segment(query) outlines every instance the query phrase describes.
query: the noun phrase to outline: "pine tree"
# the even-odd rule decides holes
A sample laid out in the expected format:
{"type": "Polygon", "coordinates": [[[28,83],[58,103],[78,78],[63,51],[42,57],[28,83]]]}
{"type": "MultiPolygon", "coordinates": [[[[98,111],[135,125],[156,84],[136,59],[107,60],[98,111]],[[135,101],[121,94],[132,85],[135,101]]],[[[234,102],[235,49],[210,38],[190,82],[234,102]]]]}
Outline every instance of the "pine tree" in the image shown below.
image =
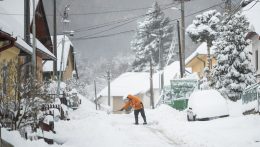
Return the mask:
{"type": "Polygon", "coordinates": [[[162,53],[161,59],[165,61],[169,50],[172,38],[172,33],[173,29],[169,19],[168,17],[165,18],[164,14],[161,10],[157,2],[154,2],[152,8],[150,8],[146,14],[146,15],[143,22],[139,22],[135,36],[134,40],[131,43],[131,48],[135,54],[135,58],[133,63],[132,65],[133,71],[148,71],[149,69],[149,61],[151,57],[154,65],[158,70],[159,60],[159,47],[161,50],[161,55],[162,53]]]}
{"type": "Polygon", "coordinates": [[[222,25],[220,28],[220,35],[217,40],[217,41],[213,43],[213,49],[215,49],[215,55],[218,63],[214,66],[212,75],[213,79],[214,87],[220,91],[223,95],[227,97],[231,100],[235,101],[239,99],[239,96],[242,92],[248,85],[253,84],[256,80],[254,76],[254,70],[252,64],[251,66],[249,51],[245,48],[249,44],[248,40],[245,40],[245,35],[248,31],[249,23],[244,16],[238,13],[233,16],[230,16],[230,18],[223,20],[222,25]]]}
{"type": "Polygon", "coordinates": [[[218,24],[220,21],[220,17],[221,17],[220,13],[215,10],[210,10],[206,12],[205,12],[202,14],[196,16],[196,18],[191,25],[188,26],[187,31],[188,34],[192,41],[196,43],[201,43],[205,42],[207,43],[208,61],[208,69],[211,69],[210,49],[210,48],[212,45],[212,43],[215,39],[217,35],[217,29],[218,24]]]}

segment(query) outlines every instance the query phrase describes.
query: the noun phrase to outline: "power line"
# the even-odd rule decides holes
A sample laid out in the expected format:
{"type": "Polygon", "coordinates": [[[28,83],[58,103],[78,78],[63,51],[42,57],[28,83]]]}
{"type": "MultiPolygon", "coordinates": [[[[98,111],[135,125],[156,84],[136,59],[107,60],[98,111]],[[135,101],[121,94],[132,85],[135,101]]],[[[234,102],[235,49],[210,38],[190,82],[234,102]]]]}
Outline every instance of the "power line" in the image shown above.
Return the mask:
{"type": "Polygon", "coordinates": [[[230,12],[229,15],[228,15],[222,19],[222,21],[227,19],[231,19],[231,15],[232,17],[241,7],[242,3],[238,3],[237,7],[233,9],[234,10],[230,12]]]}
{"type": "Polygon", "coordinates": [[[97,32],[86,36],[81,36],[84,37],[88,37],[99,34],[105,32],[112,30],[125,25],[130,23],[136,20],[131,20],[127,22],[119,25],[117,25],[108,29],[97,32]]]}
{"type": "Polygon", "coordinates": [[[119,23],[125,22],[131,20],[136,20],[137,16],[129,18],[128,18],[116,20],[108,22],[101,24],[91,26],[87,27],[79,28],[81,29],[76,29],[75,32],[81,32],[86,31],[93,30],[109,26],[119,23]]]}
{"type": "MultiPolygon", "coordinates": [[[[207,8],[194,12],[187,15],[185,15],[185,17],[189,17],[202,12],[215,7],[220,6],[221,6],[221,4],[225,3],[223,2],[216,4],[207,8]]],[[[180,17],[175,19],[169,20],[171,21],[175,21],[180,19],[180,17]]]]}
{"type": "MultiPolygon", "coordinates": [[[[116,10],[112,10],[97,12],[80,13],[70,14],[71,15],[89,15],[104,14],[115,13],[124,12],[128,12],[142,10],[146,10],[152,7],[143,7],[141,8],[136,8],[128,9],[116,10]]],[[[171,3],[170,3],[162,5],[160,6],[168,6],[174,4],[173,2],[171,3]]]]}
{"type": "MultiPolygon", "coordinates": [[[[86,31],[100,28],[112,25],[114,24],[123,22],[134,19],[137,20],[135,19],[141,18],[147,15],[152,14],[150,13],[146,13],[148,14],[144,14],[132,17],[122,19],[116,20],[115,20],[108,22],[96,25],[85,27],[80,28],[75,30],[77,32],[82,31],[80,30],[86,29],[86,31]]],[[[170,4],[169,6],[161,9],[161,10],[165,10],[170,8],[172,7],[170,4]]]]}
{"type": "Polygon", "coordinates": [[[118,35],[123,34],[134,32],[136,31],[134,30],[129,30],[127,31],[123,31],[121,32],[108,34],[100,36],[87,37],[83,38],[84,37],[75,38],[70,39],[72,40],[84,40],[95,39],[107,37],[114,36],[118,35]]]}
{"type": "MultiPolygon", "coordinates": [[[[148,13],[143,15],[133,17],[131,18],[127,18],[127,19],[120,22],[121,21],[117,21],[117,23],[119,23],[124,22],[126,23],[124,23],[110,28],[105,30],[103,30],[99,32],[97,32],[93,34],[85,36],[80,37],[82,38],[89,37],[95,35],[105,32],[115,29],[122,26],[130,23],[134,21],[139,18],[143,17],[147,15],[151,14],[153,13],[148,13]],[[124,21],[128,21],[126,22],[124,21]]],[[[98,26],[93,28],[89,28],[86,30],[90,30],[100,28],[105,26],[109,26],[111,24],[109,23],[107,24],[102,26],[98,26]]],[[[165,10],[171,8],[171,6],[169,7],[163,8],[163,10],[165,10]]],[[[82,32],[83,31],[75,30],[78,32],[82,32]]]]}
{"type": "Polygon", "coordinates": [[[99,12],[95,12],[81,13],[75,13],[70,15],[77,15],[75,16],[80,15],[90,15],[105,14],[113,13],[124,12],[128,12],[141,10],[145,10],[149,8],[150,7],[145,7],[141,8],[136,8],[132,9],[118,10],[111,10],[99,12]]]}
{"type": "MultiPolygon", "coordinates": [[[[76,15],[76,16],[81,15],[89,15],[102,14],[117,13],[124,12],[128,12],[141,10],[145,10],[150,8],[152,7],[142,7],[140,8],[134,8],[128,9],[114,10],[110,10],[98,12],[94,12],[80,13],[75,13],[73,14],[73,13],[69,15],[76,15]]],[[[0,14],[5,15],[25,15],[22,13],[8,13],[0,12],[0,14]]],[[[173,3],[170,3],[162,5],[163,6],[168,6],[176,3],[171,2],[173,3]]],[[[53,16],[53,14],[47,14],[49,15],[45,15],[48,16],[53,16]]],[[[61,13],[60,15],[62,16],[61,13]]]]}
{"type": "Polygon", "coordinates": [[[255,3],[249,8],[245,10],[242,11],[248,11],[254,7],[259,1],[257,1],[259,0],[255,1],[255,3]]]}
{"type": "MultiPolygon", "coordinates": [[[[110,34],[99,36],[94,36],[90,37],[91,35],[79,37],[80,38],[74,38],[74,40],[81,40],[90,39],[94,39],[108,37],[118,35],[124,33],[129,33],[134,31],[136,30],[128,30],[126,31],[120,32],[118,33],[110,34]]],[[[222,3],[219,3],[209,7],[195,12],[187,15],[185,17],[193,16],[194,15],[198,13],[200,13],[204,11],[215,7],[220,5],[224,3],[225,2],[220,2],[222,3]]],[[[176,19],[169,20],[171,21],[175,21],[179,19],[180,18],[176,18],[176,19]]],[[[110,30],[111,28],[107,30],[103,30],[103,32],[110,30]]],[[[118,27],[113,27],[113,29],[116,28],[118,27]]]]}

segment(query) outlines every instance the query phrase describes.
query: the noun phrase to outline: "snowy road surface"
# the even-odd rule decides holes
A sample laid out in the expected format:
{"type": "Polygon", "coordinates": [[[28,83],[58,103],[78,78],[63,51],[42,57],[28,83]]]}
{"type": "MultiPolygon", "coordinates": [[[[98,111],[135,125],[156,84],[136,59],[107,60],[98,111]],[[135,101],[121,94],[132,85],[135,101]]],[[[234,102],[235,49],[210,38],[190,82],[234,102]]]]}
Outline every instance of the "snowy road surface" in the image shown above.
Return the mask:
{"type": "MultiPolygon", "coordinates": [[[[154,110],[145,109],[148,122],[152,122],[152,125],[145,126],[141,124],[137,126],[133,124],[134,120],[133,114],[108,114],[103,111],[96,111],[93,103],[83,97],[82,104],[78,110],[71,112],[71,120],[55,122],[55,130],[57,133],[54,138],[58,142],[62,142],[62,145],[55,144],[50,146],[53,147],[260,147],[260,115],[249,115],[245,116],[241,115],[240,106],[239,102],[229,104],[229,109],[230,117],[222,118],[209,121],[202,121],[188,122],[186,119],[186,111],[179,112],[166,105],[162,105],[154,110]]],[[[49,147],[43,140],[31,141],[22,139],[17,131],[10,131],[2,130],[2,137],[16,147],[49,147]]],[[[142,123],[141,115],[140,117],[140,123],[142,123]]]]}
{"type": "MultiPolygon", "coordinates": [[[[150,121],[151,125],[133,125],[134,119],[133,114],[112,114],[108,115],[108,114],[104,112],[96,111],[87,101],[83,101],[83,103],[79,109],[73,112],[72,116],[72,120],[68,122],[59,122],[56,128],[58,135],[58,139],[65,143],[61,146],[68,147],[103,147],[107,146],[116,147],[168,147],[179,146],[174,140],[169,137],[165,135],[163,131],[157,129],[157,121],[150,121]]],[[[143,121],[140,115],[140,124],[143,121]]]]}

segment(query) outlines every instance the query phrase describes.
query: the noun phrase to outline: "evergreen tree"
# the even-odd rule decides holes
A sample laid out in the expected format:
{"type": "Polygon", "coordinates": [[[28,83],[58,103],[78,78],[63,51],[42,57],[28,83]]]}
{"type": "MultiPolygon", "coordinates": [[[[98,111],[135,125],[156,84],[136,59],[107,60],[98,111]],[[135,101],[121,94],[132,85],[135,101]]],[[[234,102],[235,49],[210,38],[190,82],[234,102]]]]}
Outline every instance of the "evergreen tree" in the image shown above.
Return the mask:
{"type": "Polygon", "coordinates": [[[213,43],[213,49],[215,49],[215,55],[218,63],[214,66],[212,75],[213,79],[213,83],[214,87],[220,91],[223,95],[234,101],[238,100],[240,98],[239,96],[242,92],[248,85],[253,84],[256,80],[253,74],[254,74],[253,66],[251,65],[249,52],[245,47],[250,43],[245,39],[245,35],[248,31],[249,23],[244,16],[238,13],[233,16],[230,16],[230,18],[223,20],[222,25],[219,30],[220,30],[220,35],[217,40],[217,41],[213,43]]]}
{"type": "Polygon", "coordinates": [[[187,31],[188,34],[192,41],[196,43],[201,43],[205,42],[207,43],[208,63],[208,69],[211,69],[210,46],[211,48],[212,44],[212,43],[215,39],[217,35],[217,27],[221,17],[220,13],[215,10],[210,10],[206,12],[205,12],[202,14],[196,16],[196,18],[191,25],[188,26],[187,31]]]}
{"type": "Polygon", "coordinates": [[[168,17],[165,18],[164,14],[161,10],[157,2],[154,2],[152,8],[150,8],[146,14],[146,15],[143,22],[139,22],[135,36],[134,40],[131,43],[131,48],[135,54],[135,58],[133,63],[132,65],[133,71],[148,71],[149,69],[149,61],[151,57],[154,65],[158,70],[159,60],[159,47],[161,50],[161,60],[165,61],[171,44],[172,38],[172,34],[173,28],[168,17]]]}

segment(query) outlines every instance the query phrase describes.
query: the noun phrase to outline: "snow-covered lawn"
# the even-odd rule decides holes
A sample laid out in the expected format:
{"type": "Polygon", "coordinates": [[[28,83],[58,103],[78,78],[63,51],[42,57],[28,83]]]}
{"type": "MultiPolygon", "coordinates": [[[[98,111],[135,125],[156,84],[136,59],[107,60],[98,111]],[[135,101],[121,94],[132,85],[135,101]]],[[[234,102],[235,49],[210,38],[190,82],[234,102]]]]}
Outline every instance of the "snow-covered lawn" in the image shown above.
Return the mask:
{"type": "MultiPolygon", "coordinates": [[[[230,117],[206,121],[187,122],[186,117],[186,112],[179,112],[166,105],[162,105],[158,108],[154,110],[150,110],[146,109],[147,120],[150,125],[145,126],[141,124],[137,126],[133,124],[134,120],[134,114],[108,114],[102,111],[96,111],[94,105],[86,99],[82,97],[82,104],[78,110],[72,112],[70,121],[61,121],[55,124],[55,129],[57,133],[55,140],[64,144],[60,145],[51,145],[54,147],[103,147],[107,146],[116,147],[166,147],[170,146],[193,147],[260,147],[260,115],[255,115],[241,116],[239,111],[230,109],[231,113],[230,117]]],[[[27,141],[18,137],[18,133],[3,131],[3,138],[13,143],[17,147],[31,146],[36,147],[49,146],[42,141],[43,140],[35,142],[27,141]]],[[[231,103],[229,104],[234,108],[238,108],[235,104],[231,103]]],[[[139,119],[140,119],[139,123],[142,123],[142,119],[140,115],[139,119]]]]}

